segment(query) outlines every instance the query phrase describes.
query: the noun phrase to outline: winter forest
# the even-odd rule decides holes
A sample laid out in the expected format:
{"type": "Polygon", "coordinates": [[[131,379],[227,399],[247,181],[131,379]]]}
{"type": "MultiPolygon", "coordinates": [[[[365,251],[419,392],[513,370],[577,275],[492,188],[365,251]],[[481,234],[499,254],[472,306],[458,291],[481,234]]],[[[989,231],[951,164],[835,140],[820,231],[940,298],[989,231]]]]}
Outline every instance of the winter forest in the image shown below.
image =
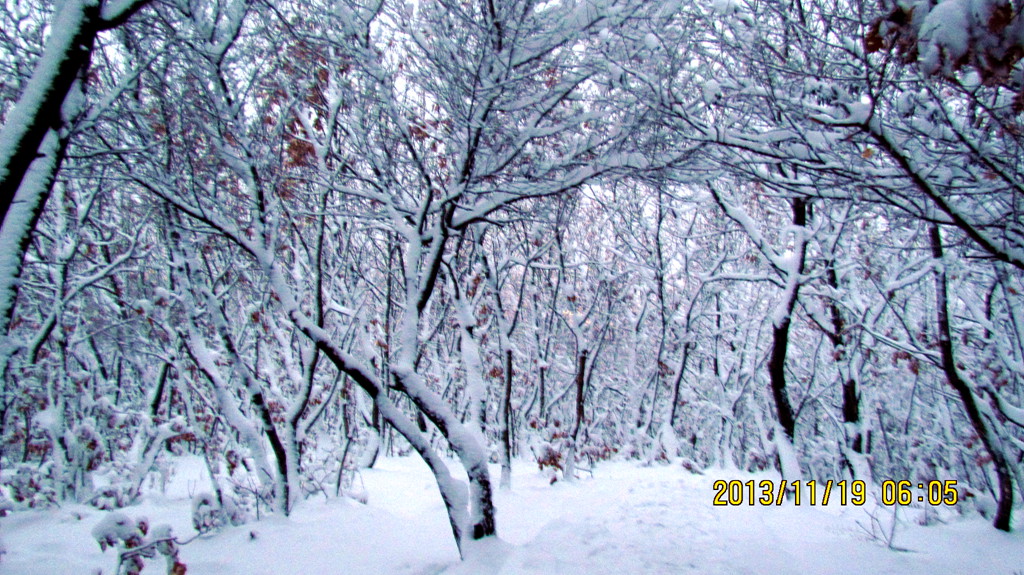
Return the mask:
{"type": "MultiPolygon", "coordinates": [[[[315,515],[324,527],[352,515],[381,533],[403,519],[368,518],[376,498],[426,497],[438,557],[369,573],[496,572],[509,553],[502,518],[518,521],[516,497],[581,497],[603,485],[608,504],[643,476],[705,482],[657,514],[659,522],[703,512],[725,522],[753,513],[766,522],[824,512],[793,501],[814,482],[864,482],[868,507],[828,505],[834,513],[862,513],[848,539],[880,556],[912,561],[897,532],[934,538],[967,524],[978,554],[1010,556],[1008,575],[1024,570],[1024,541],[1016,534],[1024,493],[1024,8],[1020,0],[547,0],[4,0],[0,16],[0,473],[0,571],[30,572],[31,546],[52,547],[71,521],[89,544],[64,550],[79,573],[235,573],[202,561],[201,544],[295,554],[268,541],[315,515]],[[716,478],[772,483],[781,506],[710,508],[716,478]],[[955,504],[880,504],[885,480],[955,485],[955,504]],[[413,463],[429,481],[406,491],[378,486],[413,463]],[[182,515],[181,528],[135,519],[153,501],[165,502],[148,516],[182,515]]],[[[384,556],[358,530],[294,544],[384,556]]],[[[501,573],[575,572],[525,563],[501,573]]],[[[621,573],[681,573],[637,564],[621,573]]]]}

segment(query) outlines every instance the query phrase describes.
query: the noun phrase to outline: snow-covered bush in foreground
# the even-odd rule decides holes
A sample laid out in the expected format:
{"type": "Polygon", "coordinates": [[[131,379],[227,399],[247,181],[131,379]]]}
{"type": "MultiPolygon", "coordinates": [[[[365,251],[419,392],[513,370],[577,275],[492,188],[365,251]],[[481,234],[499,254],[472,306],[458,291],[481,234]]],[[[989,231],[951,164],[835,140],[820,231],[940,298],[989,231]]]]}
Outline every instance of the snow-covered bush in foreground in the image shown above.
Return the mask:
{"type": "Polygon", "coordinates": [[[187,566],[178,559],[178,544],[173,535],[170,526],[164,524],[158,525],[152,529],[152,534],[147,537],[150,531],[147,518],[131,519],[123,513],[115,512],[108,515],[93,528],[92,534],[103,551],[109,548],[116,548],[119,553],[118,564],[115,571],[115,575],[138,575],[145,567],[145,559],[155,558],[158,554],[166,559],[167,575],[185,575],[187,566]]]}

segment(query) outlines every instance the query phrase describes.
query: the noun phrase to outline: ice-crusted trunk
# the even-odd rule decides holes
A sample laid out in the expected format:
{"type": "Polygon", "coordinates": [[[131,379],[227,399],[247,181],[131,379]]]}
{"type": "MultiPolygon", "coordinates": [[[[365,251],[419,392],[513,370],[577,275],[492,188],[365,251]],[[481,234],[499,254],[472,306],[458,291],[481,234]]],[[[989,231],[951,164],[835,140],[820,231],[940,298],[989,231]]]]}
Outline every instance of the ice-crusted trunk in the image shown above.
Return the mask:
{"type": "Polygon", "coordinates": [[[1011,517],[1013,505],[1013,483],[1010,466],[998,435],[982,414],[970,384],[961,374],[956,362],[949,311],[947,276],[943,260],[944,252],[939,225],[932,224],[929,229],[932,254],[936,262],[935,273],[935,293],[938,334],[942,368],[949,384],[957,393],[959,397],[973,429],[980,439],[992,461],[998,479],[997,508],[993,520],[994,527],[1004,531],[1011,531],[1011,517]]]}
{"type": "Polygon", "coordinates": [[[238,408],[235,388],[222,373],[212,351],[207,347],[197,326],[198,319],[195,315],[186,328],[184,338],[187,343],[186,350],[210,382],[218,409],[224,416],[229,427],[239,435],[242,444],[246,446],[260,471],[259,476],[261,482],[265,481],[275,486],[277,473],[271,465],[258,427],[238,408]]]}
{"type": "Polygon", "coordinates": [[[66,479],[68,456],[68,451],[65,436],[67,429],[67,424],[64,414],[66,405],[64,395],[60,392],[58,383],[52,382],[49,387],[49,406],[44,410],[37,413],[33,419],[34,423],[44,430],[50,441],[52,452],[50,460],[52,468],[51,475],[56,479],[55,486],[58,491],[57,496],[62,502],[66,496],[67,483],[66,479]]]}
{"type": "MultiPolygon", "coordinates": [[[[290,513],[301,497],[301,457],[300,446],[306,432],[302,417],[306,410],[312,393],[315,364],[320,352],[314,347],[312,352],[303,355],[301,365],[296,364],[290,353],[291,349],[286,334],[271,318],[267,321],[275,324],[270,328],[278,344],[287,378],[297,389],[297,395],[287,404],[282,423],[275,424],[265,401],[261,406],[262,412],[267,418],[264,422],[265,429],[278,461],[278,473],[284,497],[281,507],[286,514],[290,513]]],[[[318,325],[322,325],[322,321],[317,321],[318,325]]]]}
{"type": "Polygon", "coordinates": [[[311,339],[330,361],[347,375],[369,395],[385,421],[399,433],[425,461],[433,474],[443,500],[455,540],[461,551],[469,519],[467,508],[468,501],[466,484],[452,477],[444,461],[431,445],[429,438],[418,429],[415,423],[400,410],[388,396],[383,385],[375,377],[372,369],[354,356],[336,346],[331,336],[302,313],[297,302],[280,283],[275,291],[281,299],[285,312],[301,332],[311,339]]]}
{"type": "MultiPolygon", "coordinates": [[[[11,321],[18,290],[18,283],[21,273],[23,256],[28,247],[32,232],[35,228],[53,184],[66,144],[66,139],[62,139],[55,130],[46,135],[40,146],[38,158],[31,162],[31,166],[21,183],[0,229],[0,245],[3,255],[0,259],[0,334],[6,335],[11,321]]],[[[4,372],[13,349],[8,341],[0,347],[0,373],[4,372]]]]}
{"type": "MultiPolygon", "coordinates": [[[[321,351],[314,345],[307,345],[300,348],[299,355],[300,364],[296,365],[293,356],[288,352],[291,348],[288,338],[274,316],[274,335],[282,354],[282,360],[291,381],[298,387],[298,393],[287,409],[283,432],[285,457],[285,482],[288,487],[289,497],[286,508],[290,511],[299,500],[301,480],[301,449],[307,433],[328,407],[326,400],[309,418],[302,417],[310,407],[314,390],[315,376],[322,357],[321,351]]],[[[326,215],[329,193],[324,191],[319,200],[320,214],[316,221],[316,238],[310,260],[313,275],[311,319],[321,328],[325,325],[324,278],[324,248],[326,236],[326,215]]],[[[320,164],[324,164],[323,152],[318,152],[320,164]]],[[[341,467],[340,473],[344,473],[344,460],[341,467]]]]}
{"type": "MultiPolygon", "coordinates": [[[[705,289],[705,282],[698,279],[696,288],[691,294],[685,306],[686,313],[682,316],[683,320],[679,328],[681,332],[679,341],[682,345],[678,367],[672,385],[672,397],[668,414],[668,425],[674,429],[680,410],[680,403],[688,364],[692,351],[696,348],[692,330],[694,315],[697,310],[697,306],[705,289]]],[[[689,270],[689,254],[683,252],[683,270],[689,270]]],[[[690,233],[696,220],[696,215],[690,224],[690,233]]],[[[719,260],[714,269],[718,268],[723,260],[719,260]]],[[[720,321],[720,316],[716,316],[716,320],[720,321]]],[[[683,309],[677,308],[677,313],[683,309]]]]}
{"type": "MultiPolygon", "coordinates": [[[[487,390],[483,378],[483,370],[479,347],[473,335],[475,325],[470,301],[462,297],[457,302],[460,327],[460,348],[464,365],[469,406],[466,425],[455,421],[446,422],[446,428],[454,423],[466,429],[454,429],[454,442],[451,432],[441,432],[451,444],[466,469],[470,485],[471,525],[470,532],[474,540],[495,534],[494,510],[491,498],[492,489],[489,476],[486,438],[485,434],[487,390]]],[[[422,386],[422,380],[418,377],[409,378],[410,371],[406,371],[405,385],[422,386]]],[[[419,407],[433,421],[427,410],[435,411],[426,400],[427,408],[419,407]]],[[[429,399],[424,393],[421,401],[429,399]]]]}
{"type": "MultiPolygon", "coordinates": [[[[17,214],[11,214],[11,208],[23,203],[30,213],[45,200],[45,190],[22,190],[23,183],[35,164],[44,164],[51,180],[59,165],[53,155],[53,146],[43,145],[50,134],[67,134],[68,121],[73,120],[64,104],[89,62],[98,30],[95,24],[99,10],[98,3],[81,0],[69,0],[57,4],[50,27],[51,32],[40,58],[18,101],[0,131],[0,206],[5,222],[20,219],[17,214]]],[[[73,89],[80,94],[82,89],[80,84],[73,89]]]]}
{"type": "Polygon", "coordinates": [[[736,468],[735,459],[733,452],[732,445],[733,424],[730,418],[723,415],[721,418],[721,428],[717,447],[715,454],[717,461],[717,466],[723,469],[731,470],[736,468]]]}
{"type": "Polygon", "coordinates": [[[843,426],[843,439],[839,446],[842,460],[853,479],[863,480],[871,484],[870,462],[866,455],[866,441],[860,406],[861,400],[858,379],[858,370],[855,365],[855,352],[851,351],[846,317],[838,302],[841,297],[840,277],[837,268],[837,256],[839,240],[850,212],[849,206],[841,206],[829,219],[839,224],[827,240],[823,242],[824,278],[828,290],[826,306],[830,325],[822,328],[833,349],[833,356],[841,389],[841,407],[843,426]]]}
{"type": "MultiPolygon", "coordinates": [[[[534,322],[533,329],[539,356],[537,362],[538,394],[539,398],[538,411],[538,418],[542,426],[546,426],[547,422],[548,400],[547,375],[550,368],[551,351],[553,338],[552,333],[557,310],[555,305],[547,306],[546,315],[542,318],[539,313],[534,315],[534,322]]],[[[553,291],[551,302],[558,302],[562,285],[562,276],[560,267],[553,291]]],[[[534,309],[541,309],[540,297],[539,293],[533,293],[534,309]]]]}
{"type": "MultiPolygon", "coordinates": [[[[799,277],[803,269],[806,246],[804,239],[801,237],[796,240],[797,245],[788,263],[790,267],[785,270],[785,291],[782,298],[778,304],[773,318],[772,345],[768,366],[772,396],[774,400],[778,422],[787,437],[792,441],[795,435],[795,414],[790,402],[786,388],[786,379],[785,366],[790,341],[789,334],[793,313],[798,296],[799,287],[799,277]]],[[[793,225],[802,228],[806,222],[806,207],[803,199],[793,199],[793,225]]]]}
{"type": "MultiPolygon", "coordinates": [[[[301,497],[301,448],[310,426],[316,422],[327,407],[326,401],[317,409],[310,409],[313,394],[316,371],[322,357],[321,351],[314,345],[299,346],[298,358],[294,357],[289,333],[274,314],[266,314],[265,320],[277,344],[276,349],[284,369],[285,378],[297,391],[291,398],[277,397],[276,401],[287,402],[283,420],[275,424],[265,403],[261,408],[269,419],[264,424],[268,437],[278,458],[278,468],[286,497],[285,513],[290,513],[301,497]],[[308,409],[311,413],[305,418],[308,409]]],[[[320,328],[324,326],[323,304],[322,297],[314,296],[311,319],[320,328]]],[[[316,272],[316,290],[320,290],[320,273],[316,272]]],[[[322,246],[318,244],[317,252],[321,252],[322,246]]]]}
{"type": "MultiPolygon", "coordinates": [[[[669,314],[666,293],[666,260],[662,234],[666,212],[664,204],[667,200],[660,186],[657,191],[657,200],[656,223],[654,237],[654,284],[657,303],[658,325],[658,343],[652,380],[653,391],[649,418],[645,427],[645,433],[650,435],[658,414],[659,395],[666,379],[671,375],[671,370],[666,363],[666,346],[669,333],[669,314]]],[[[655,455],[660,449],[670,461],[675,457],[676,453],[670,453],[662,440],[671,429],[671,425],[666,426],[663,419],[662,424],[656,433],[650,454],[655,455]]],[[[673,444],[675,437],[668,438],[668,444],[673,444]]],[[[670,405],[664,412],[668,415],[672,409],[670,405]]]]}
{"type": "MultiPolygon", "coordinates": [[[[383,385],[374,375],[372,369],[358,358],[336,346],[331,336],[302,313],[297,301],[278,273],[271,271],[272,282],[286,314],[301,332],[311,339],[330,361],[346,374],[370,396],[384,420],[406,439],[427,464],[434,476],[444,503],[455,540],[461,551],[467,533],[475,535],[483,530],[476,530],[467,511],[471,495],[478,498],[486,496],[487,506],[480,506],[490,517],[490,534],[494,534],[493,519],[493,507],[490,503],[489,480],[486,475],[486,459],[481,448],[474,461],[483,463],[484,488],[468,493],[465,483],[453,478],[445,462],[433,448],[428,437],[419,430],[414,422],[399,409],[388,396],[383,385]]],[[[450,421],[456,416],[441,404],[436,415],[443,433],[444,422],[450,421]]],[[[479,484],[480,465],[467,469],[471,482],[476,478],[479,484]]],[[[395,376],[404,382],[403,387],[416,377],[395,376]]],[[[459,445],[470,443],[468,437],[460,437],[459,445]]]]}
{"type": "MultiPolygon", "coordinates": [[[[296,453],[289,457],[289,450],[274,422],[263,387],[254,377],[244,362],[229,331],[229,327],[224,312],[211,294],[207,294],[207,309],[216,309],[210,312],[223,349],[241,386],[247,393],[254,410],[259,417],[263,431],[274,455],[275,465],[274,472],[264,469],[263,473],[274,487],[274,510],[285,515],[289,513],[291,501],[298,489],[298,478],[296,470],[297,460],[296,453]]],[[[268,467],[269,462],[264,454],[263,460],[268,467]]],[[[289,440],[288,446],[295,445],[289,440]]],[[[261,441],[258,437],[253,441],[261,441]]]]}

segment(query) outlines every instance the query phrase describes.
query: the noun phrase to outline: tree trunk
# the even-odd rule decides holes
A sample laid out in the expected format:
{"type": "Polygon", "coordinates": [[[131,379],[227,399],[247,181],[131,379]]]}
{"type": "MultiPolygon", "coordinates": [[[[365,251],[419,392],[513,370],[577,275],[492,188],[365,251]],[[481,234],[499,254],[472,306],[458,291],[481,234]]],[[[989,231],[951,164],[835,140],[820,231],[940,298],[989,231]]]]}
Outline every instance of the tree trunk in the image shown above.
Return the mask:
{"type": "MultiPolygon", "coordinates": [[[[21,270],[22,258],[61,164],[70,135],[69,123],[75,120],[80,110],[67,106],[69,93],[78,85],[78,90],[84,91],[83,81],[89,64],[97,35],[100,31],[118,26],[150,0],[139,0],[127,3],[109,20],[101,19],[102,3],[70,0],[59,5],[52,21],[52,31],[34,71],[0,131],[0,217],[4,218],[0,232],[0,242],[6,258],[0,265],[0,334],[6,334],[11,320],[21,270]]],[[[6,368],[7,351],[0,353],[0,374],[6,368]]]]}
{"type": "MultiPolygon", "coordinates": [[[[853,478],[867,480],[869,471],[867,458],[863,457],[865,450],[863,435],[861,429],[860,406],[860,396],[851,366],[846,364],[847,356],[845,328],[846,324],[841,311],[832,299],[829,303],[832,331],[827,334],[833,347],[835,360],[842,384],[842,413],[844,425],[845,443],[843,457],[853,478]]],[[[834,260],[828,260],[826,268],[826,281],[834,293],[839,287],[834,260]]]]}
{"type": "MultiPolygon", "coordinates": [[[[788,438],[792,442],[795,435],[795,415],[787,394],[785,366],[789,342],[789,332],[793,313],[799,290],[799,277],[787,277],[787,292],[780,304],[780,313],[773,327],[773,343],[768,366],[771,390],[775,405],[778,422],[788,438]]],[[[804,227],[806,223],[806,202],[800,198],[795,198],[792,205],[794,226],[804,227]]],[[[790,275],[803,273],[805,244],[801,239],[799,243],[797,269],[791,271],[790,275]]]]}
{"type": "MultiPolygon", "coordinates": [[[[62,107],[73,85],[89,64],[98,29],[99,5],[88,6],[83,2],[70,1],[61,4],[53,18],[54,23],[59,21],[63,28],[52,32],[34,72],[0,132],[0,211],[5,221],[15,203],[14,199],[34,162],[41,157],[40,150],[49,131],[60,132],[66,127],[62,107]]],[[[54,173],[59,166],[55,164],[51,167],[54,173]]]]}
{"type": "Polygon", "coordinates": [[[504,389],[502,405],[500,437],[501,441],[501,468],[500,487],[505,488],[511,487],[512,428],[511,421],[511,412],[513,365],[513,353],[512,349],[505,349],[504,380],[504,389]]]}
{"type": "Polygon", "coordinates": [[[575,480],[575,462],[577,451],[577,445],[579,434],[584,418],[584,390],[586,367],[588,354],[588,350],[584,348],[578,357],[578,370],[575,378],[576,396],[576,402],[575,419],[571,433],[569,447],[564,474],[565,481],[571,481],[575,480]]]}
{"type": "Polygon", "coordinates": [[[678,414],[679,400],[681,393],[681,387],[684,374],[688,362],[691,343],[689,342],[683,344],[682,357],[680,363],[679,370],[676,374],[676,377],[673,386],[673,396],[669,420],[669,425],[674,427],[678,414]]]}
{"type": "Polygon", "coordinates": [[[542,426],[546,425],[546,376],[546,366],[541,366],[538,371],[538,382],[539,404],[538,410],[540,425],[542,426]]]}
{"type": "MultiPolygon", "coordinates": [[[[795,446],[795,413],[789,400],[786,388],[786,377],[785,368],[789,342],[789,333],[796,302],[799,294],[800,282],[799,276],[803,273],[806,244],[804,237],[796,237],[796,269],[782,270],[786,284],[786,291],[777,311],[773,327],[773,343],[768,368],[772,395],[776,409],[777,422],[775,442],[778,452],[780,468],[784,478],[790,481],[800,480],[802,476],[795,446]]],[[[806,225],[806,201],[801,198],[794,198],[792,203],[793,225],[802,228],[806,225]]]]}
{"type": "Polygon", "coordinates": [[[1013,501],[1013,489],[1011,473],[1007,459],[1002,450],[999,439],[981,414],[969,383],[961,377],[956,363],[951,334],[951,327],[948,308],[948,291],[947,278],[943,262],[943,250],[940,228],[933,224],[930,228],[930,234],[932,253],[937,262],[935,274],[935,290],[939,343],[943,370],[950,385],[958,394],[970,422],[992,460],[998,480],[997,510],[993,522],[995,528],[1009,532],[1013,501]]]}

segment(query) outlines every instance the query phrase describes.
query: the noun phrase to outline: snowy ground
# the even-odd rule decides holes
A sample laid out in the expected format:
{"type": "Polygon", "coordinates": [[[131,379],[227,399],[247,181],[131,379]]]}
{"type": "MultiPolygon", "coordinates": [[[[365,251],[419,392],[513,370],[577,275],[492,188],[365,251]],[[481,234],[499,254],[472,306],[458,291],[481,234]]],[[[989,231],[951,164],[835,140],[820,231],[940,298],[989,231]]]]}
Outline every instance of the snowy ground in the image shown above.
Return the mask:
{"type": "MultiPolygon", "coordinates": [[[[868,507],[796,507],[786,502],[780,507],[712,507],[714,478],[745,479],[749,476],[722,472],[696,476],[677,466],[640,467],[633,462],[606,462],[578,484],[549,484],[526,462],[519,462],[512,492],[497,493],[500,540],[474,552],[474,558],[460,564],[439,496],[424,464],[415,458],[384,459],[376,469],[362,473],[369,505],[347,500],[308,499],[290,518],[272,518],[201,538],[182,548],[181,555],[190,575],[364,575],[609,574],[721,575],[766,574],[1024,575],[1024,533],[999,533],[980,518],[947,517],[945,524],[922,527],[907,521],[896,530],[895,545],[908,551],[891,551],[865,534],[860,525],[869,526],[868,507]]],[[[35,575],[113,573],[114,551],[101,552],[89,532],[105,513],[84,506],[66,506],[60,510],[14,514],[0,520],[0,539],[7,551],[0,561],[0,574],[35,575]]],[[[188,493],[205,484],[201,467],[184,465],[166,495],[150,495],[142,506],[122,510],[132,517],[146,515],[152,524],[170,522],[181,539],[191,536],[188,493]]],[[[163,562],[154,562],[143,573],[163,573],[163,562]]],[[[877,516],[887,521],[891,510],[877,516]]]]}

